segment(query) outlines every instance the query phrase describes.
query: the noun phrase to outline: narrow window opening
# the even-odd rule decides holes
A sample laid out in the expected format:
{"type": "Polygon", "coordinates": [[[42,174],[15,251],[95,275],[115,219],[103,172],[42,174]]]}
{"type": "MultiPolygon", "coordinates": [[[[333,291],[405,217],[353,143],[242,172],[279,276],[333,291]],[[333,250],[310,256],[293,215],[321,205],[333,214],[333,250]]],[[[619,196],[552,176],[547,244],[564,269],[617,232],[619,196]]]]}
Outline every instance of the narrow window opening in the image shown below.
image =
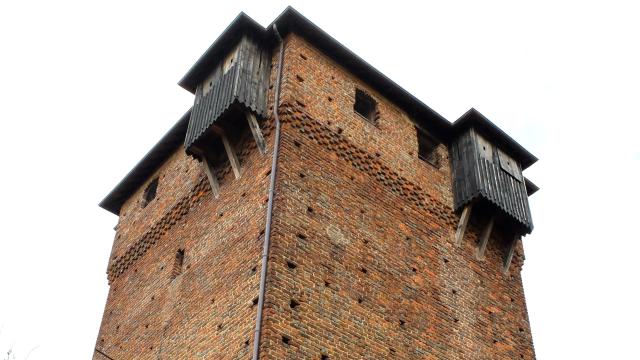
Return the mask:
{"type": "Polygon", "coordinates": [[[144,191],[143,196],[143,201],[142,206],[143,208],[147,206],[150,202],[154,200],[157,194],[157,189],[159,180],[160,179],[156,178],[148,184],[144,191]]]}
{"type": "Polygon", "coordinates": [[[184,249],[179,249],[176,253],[175,259],[171,274],[171,278],[172,280],[182,273],[182,269],[184,261],[184,256],[185,254],[184,249]]]}
{"type": "Polygon", "coordinates": [[[377,104],[375,100],[369,95],[360,89],[356,89],[354,108],[354,111],[362,116],[370,122],[375,124],[377,121],[377,104]]]}
{"type": "Polygon", "coordinates": [[[418,158],[438,168],[440,165],[440,160],[436,150],[438,145],[437,141],[427,134],[420,130],[417,130],[418,142],[418,158]]]}

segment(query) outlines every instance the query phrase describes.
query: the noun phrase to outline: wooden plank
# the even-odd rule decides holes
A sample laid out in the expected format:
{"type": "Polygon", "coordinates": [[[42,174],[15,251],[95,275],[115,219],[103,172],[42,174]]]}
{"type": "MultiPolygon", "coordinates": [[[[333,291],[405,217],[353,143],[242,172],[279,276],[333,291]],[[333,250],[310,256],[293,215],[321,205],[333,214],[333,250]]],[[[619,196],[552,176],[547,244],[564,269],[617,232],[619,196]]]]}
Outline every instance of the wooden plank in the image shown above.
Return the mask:
{"type": "Polygon", "coordinates": [[[224,132],[223,131],[220,135],[226,152],[228,157],[236,179],[241,178],[241,173],[240,164],[237,155],[233,146],[224,132]]]}
{"type": "Polygon", "coordinates": [[[463,237],[468,225],[470,216],[471,216],[472,204],[467,204],[463,210],[459,223],[456,230],[455,241],[455,245],[458,246],[462,243],[463,237]]]}
{"type": "Polygon", "coordinates": [[[255,141],[259,150],[262,154],[266,154],[266,144],[260,128],[255,116],[252,112],[246,111],[246,117],[248,122],[255,141]]]}
{"type": "Polygon", "coordinates": [[[485,228],[482,233],[480,241],[476,258],[481,261],[484,257],[485,250],[493,228],[494,222],[494,218],[492,215],[491,217],[485,228]]]}
{"type": "Polygon", "coordinates": [[[215,174],[215,169],[212,165],[211,161],[204,155],[202,158],[202,164],[208,179],[213,194],[215,198],[219,198],[220,190],[219,183],[215,174]]]}
{"type": "Polygon", "coordinates": [[[504,274],[508,274],[509,268],[514,254],[515,248],[517,244],[520,240],[520,236],[515,236],[513,240],[510,242],[509,247],[507,254],[504,259],[503,266],[503,272],[504,274]]]}

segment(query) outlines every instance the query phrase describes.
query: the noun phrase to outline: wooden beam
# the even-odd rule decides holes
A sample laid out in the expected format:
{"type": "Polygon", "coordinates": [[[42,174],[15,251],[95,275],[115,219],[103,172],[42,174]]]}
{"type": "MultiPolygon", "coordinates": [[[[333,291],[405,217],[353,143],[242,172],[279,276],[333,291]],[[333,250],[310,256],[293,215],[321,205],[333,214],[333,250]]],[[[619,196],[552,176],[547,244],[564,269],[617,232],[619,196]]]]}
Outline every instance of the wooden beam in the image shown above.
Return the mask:
{"type": "Polygon", "coordinates": [[[253,113],[247,111],[246,116],[247,120],[255,141],[259,150],[262,154],[266,154],[266,143],[256,118],[253,113]]]}
{"type": "Polygon", "coordinates": [[[223,131],[220,135],[226,152],[228,157],[236,179],[241,178],[241,173],[240,164],[233,146],[224,132],[223,131]]]}
{"type": "Polygon", "coordinates": [[[458,246],[462,243],[463,238],[468,225],[469,220],[471,213],[472,208],[472,204],[467,204],[463,210],[459,223],[457,227],[455,238],[455,245],[458,246]]]}
{"type": "Polygon", "coordinates": [[[493,228],[494,222],[494,218],[492,215],[489,221],[485,227],[481,236],[476,258],[481,261],[484,257],[485,250],[493,228]]]}
{"type": "Polygon", "coordinates": [[[503,266],[503,272],[504,274],[508,274],[509,268],[514,254],[515,248],[517,244],[520,240],[520,236],[516,235],[512,241],[510,242],[507,254],[504,259],[503,266]]]}
{"type": "Polygon", "coordinates": [[[212,163],[206,156],[202,156],[202,165],[207,176],[213,194],[215,198],[218,198],[220,193],[219,183],[215,174],[215,169],[212,165],[212,163]]]}

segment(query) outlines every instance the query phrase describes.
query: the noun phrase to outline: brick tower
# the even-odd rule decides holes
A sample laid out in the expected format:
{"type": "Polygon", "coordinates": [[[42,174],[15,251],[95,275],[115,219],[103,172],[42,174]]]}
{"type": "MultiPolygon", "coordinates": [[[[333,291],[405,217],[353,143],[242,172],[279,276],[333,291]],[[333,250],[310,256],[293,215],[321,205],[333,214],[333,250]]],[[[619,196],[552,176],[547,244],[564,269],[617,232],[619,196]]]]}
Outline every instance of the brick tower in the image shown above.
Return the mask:
{"type": "Polygon", "coordinates": [[[473,108],[452,124],[362,60],[293,9],[289,7],[266,29],[241,13],[180,81],[181,86],[195,95],[194,105],[99,205],[120,217],[107,272],[110,287],[93,359],[529,359],[535,358],[520,273],[524,258],[520,238],[533,230],[527,197],[538,189],[521,172],[537,159],[473,108]]]}

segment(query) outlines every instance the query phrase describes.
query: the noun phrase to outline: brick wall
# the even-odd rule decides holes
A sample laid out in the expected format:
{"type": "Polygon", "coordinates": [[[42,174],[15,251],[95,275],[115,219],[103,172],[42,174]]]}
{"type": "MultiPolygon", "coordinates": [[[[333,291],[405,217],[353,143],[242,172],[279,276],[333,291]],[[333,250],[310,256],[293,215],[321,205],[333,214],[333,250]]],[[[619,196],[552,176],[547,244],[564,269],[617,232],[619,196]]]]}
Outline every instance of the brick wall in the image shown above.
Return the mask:
{"type": "MultiPolygon", "coordinates": [[[[158,197],[143,209],[140,205],[144,186],[124,205],[108,273],[110,288],[96,347],[114,359],[189,359],[193,358],[222,359],[245,359],[249,356],[255,323],[255,300],[258,290],[270,156],[258,153],[252,139],[246,137],[242,143],[240,156],[243,172],[241,179],[235,179],[228,163],[218,172],[221,190],[220,197],[214,200],[204,173],[197,162],[187,157],[181,147],[151,178],[159,177],[158,197]],[[182,272],[173,278],[176,251],[183,249],[185,254],[182,272]]],[[[96,352],[93,359],[105,358],[96,352]]],[[[265,129],[268,141],[271,128],[265,129]]]]}
{"type": "MultiPolygon", "coordinates": [[[[461,248],[453,245],[453,235],[459,217],[452,212],[451,176],[446,146],[439,145],[440,168],[418,159],[416,130],[408,115],[295,35],[287,36],[281,101],[282,143],[278,172],[261,349],[262,359],[494,359],[534,358],[520,273],[523,257],[519,246],[509,274],[500,273],[504,246],[499,230],[489,243],[485,259],[479,262],[474,255],[481,224],[472,223],[461,248]],[[379,113],[377,124],[371,124],[352,110],[356,86],[377,99],[379,113]]],[[[110,290],[96,347],[114,359],[249,359],[253,342],[271,154],[273,119],[267,120],[264,130],[269,148],[268,155],[260,155],[248,133],[240,146],[243,177],[235,179],[228,163],[219,170],[221,196],[214,200],[200,165],[179,149],[147,182],[159,177],[158,196],[145,207],[141,207],[145,184],[123,205],[108,269],[110,290]],[[185,250],[185,261],[179,275],[173,269],[177,250],[185,250]]],[[[96,352],[93,359],[106,358],[96,352]]]]}
{"type": "Polygon", "coordinates": [[[502,275],[501,267],[505,246],[499,230],[490,241],[485,259],[481,261],[474,259],[480,224],[472,224],[461,248],[452,243],[458,218],[451,210],[450,170],[444,145],[437,150],[445,159],[439,169],[418,159],[415,129],[404,113],[296,36],[287,38],[285,82],[282,113],[283,133],[275,213],[274,236],[270,256],[262,354],[265,359],[369,359],[392,358],[415,359],[533,359],[534,355],[520,275],[522,248],[508,275],[502,275]],[[355,87],[363,88],[377,99],[380,112],[378,126],[373,126],[353,111],[355,87]]]}

